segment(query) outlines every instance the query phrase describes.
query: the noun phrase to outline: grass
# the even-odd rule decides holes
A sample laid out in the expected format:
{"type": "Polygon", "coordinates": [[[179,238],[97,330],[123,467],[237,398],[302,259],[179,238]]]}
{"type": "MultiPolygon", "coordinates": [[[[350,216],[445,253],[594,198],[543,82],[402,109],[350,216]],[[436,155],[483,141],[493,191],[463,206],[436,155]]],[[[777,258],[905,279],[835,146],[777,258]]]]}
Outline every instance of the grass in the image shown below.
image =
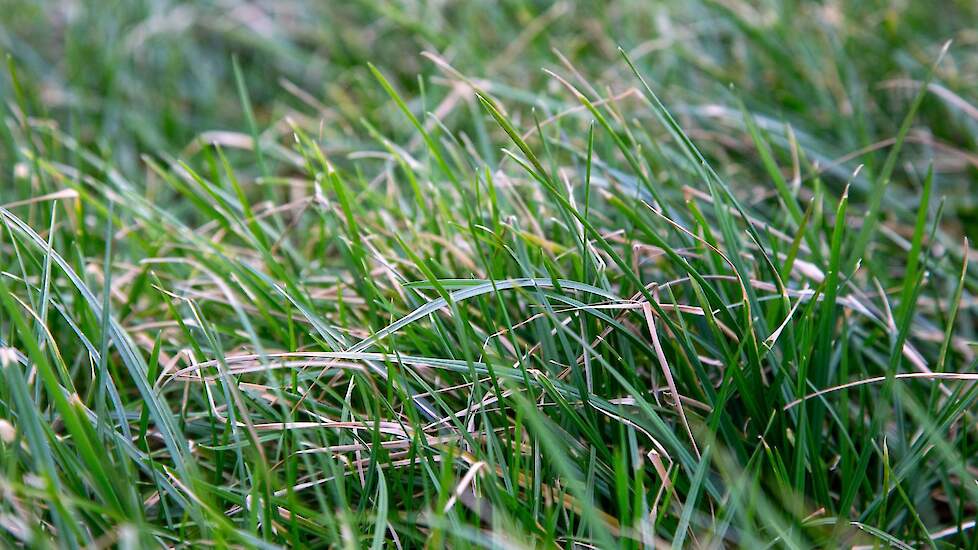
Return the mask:
{"type": "Polygon", "coordinates": [[[873,2],[563,2],[194,2],[38,3],[13,0],[0,17],[0,46],[7,54],[0,168],[0,547],[598,547],[824,547],[977,548],[975,277],[968,241],[977,237],[978,9],[973,3],[873,2]]]}

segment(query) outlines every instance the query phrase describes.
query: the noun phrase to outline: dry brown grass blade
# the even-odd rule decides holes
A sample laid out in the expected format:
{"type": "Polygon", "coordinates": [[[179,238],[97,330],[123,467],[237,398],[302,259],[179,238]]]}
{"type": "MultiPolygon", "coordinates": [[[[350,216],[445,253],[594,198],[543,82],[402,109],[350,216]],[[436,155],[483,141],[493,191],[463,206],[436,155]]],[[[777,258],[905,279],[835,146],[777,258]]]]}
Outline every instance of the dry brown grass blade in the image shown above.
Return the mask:
{"type": "MultiPolygon", "coordinates": [[[[886,380],[888,376],[879,376],[834,386],[814,392],[793,401],[784,406],[782,410],[787,410],[792,408],[807,400],[827,394],[854,387],[882,382],[886,380]]],[[[897,373],[894,378],[901,380],[906,379],[941,380],[974,381],[978,381],[978,373],[951,373],[929,372],[916,372],[912,373],[897,373]]]]}
{"type": "Polygon", "coordinates": [[[700,458],[700,453],[681,402],[680,396],[669,366],[659,340],[655,326],[655,319],[651,305],[646,301],[643,305],[643,310],[657,358],[663,371],[664,376],[668,387],[672,395],[674,405],[680,417],[691,443],[696,456],[700,458]]]}

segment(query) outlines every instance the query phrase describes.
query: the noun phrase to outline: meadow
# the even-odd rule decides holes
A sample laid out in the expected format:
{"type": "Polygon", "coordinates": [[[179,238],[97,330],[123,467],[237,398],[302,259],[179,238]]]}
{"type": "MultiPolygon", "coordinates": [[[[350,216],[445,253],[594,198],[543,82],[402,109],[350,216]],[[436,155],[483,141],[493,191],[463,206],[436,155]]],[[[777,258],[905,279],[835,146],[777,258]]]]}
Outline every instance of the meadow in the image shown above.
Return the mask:
{"type": "Polygon", "coordinates": [[[0,112],[0,548],[978,548],[978,359],[976,353],[978,270],[968,242],[978,238],[978,4],[972,1],[618,0],[605,2],[361,0],[342,1],[122,0],[104,2],[0,0],[0,112]]]}

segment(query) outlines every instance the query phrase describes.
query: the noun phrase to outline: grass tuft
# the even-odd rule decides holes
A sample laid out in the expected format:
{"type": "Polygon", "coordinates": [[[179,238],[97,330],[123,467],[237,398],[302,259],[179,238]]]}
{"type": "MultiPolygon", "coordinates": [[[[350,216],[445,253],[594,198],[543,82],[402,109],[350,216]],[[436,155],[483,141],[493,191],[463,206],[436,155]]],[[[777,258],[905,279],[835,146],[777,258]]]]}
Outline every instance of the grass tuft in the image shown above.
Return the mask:
{"type": "Polygon", "coordinates": [[[614,548],[870,547],[978,549],[976,278],[969,242],[975,240],[978,119],[975,3],[797,2],[534,3],[530,2],[149,2],[44,4],[15,0],[0,13],[0,46],[7,56],[0,135],[0,547],[614,548]]]}

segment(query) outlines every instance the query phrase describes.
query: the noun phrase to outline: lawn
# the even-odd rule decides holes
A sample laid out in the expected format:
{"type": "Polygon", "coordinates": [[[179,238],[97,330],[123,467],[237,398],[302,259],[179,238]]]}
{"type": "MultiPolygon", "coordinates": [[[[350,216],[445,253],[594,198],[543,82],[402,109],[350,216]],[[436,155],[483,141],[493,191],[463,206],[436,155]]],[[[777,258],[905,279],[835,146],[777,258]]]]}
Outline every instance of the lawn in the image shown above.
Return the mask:
{"type": "Polygon", "coordinates": [[[582,2],[423,0],[115,0],[102,2],[7,0],[0,2],[1,97],[0,152],[0,547],[57,548],[978,548],[978,270],[968,240],[978,238],[978,4],[973,1],[703,0],[582,2]]]}

